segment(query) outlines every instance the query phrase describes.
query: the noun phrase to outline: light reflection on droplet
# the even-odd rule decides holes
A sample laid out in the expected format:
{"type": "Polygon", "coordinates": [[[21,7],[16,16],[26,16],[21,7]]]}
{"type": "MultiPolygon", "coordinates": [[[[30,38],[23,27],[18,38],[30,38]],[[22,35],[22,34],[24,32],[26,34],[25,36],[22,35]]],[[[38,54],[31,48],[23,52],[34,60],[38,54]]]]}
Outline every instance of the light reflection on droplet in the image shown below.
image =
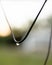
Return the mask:
{"type": "Polygon", "coordinates": [[[15,44],[18,46],[21,44],[17,43],[15,44]]]}

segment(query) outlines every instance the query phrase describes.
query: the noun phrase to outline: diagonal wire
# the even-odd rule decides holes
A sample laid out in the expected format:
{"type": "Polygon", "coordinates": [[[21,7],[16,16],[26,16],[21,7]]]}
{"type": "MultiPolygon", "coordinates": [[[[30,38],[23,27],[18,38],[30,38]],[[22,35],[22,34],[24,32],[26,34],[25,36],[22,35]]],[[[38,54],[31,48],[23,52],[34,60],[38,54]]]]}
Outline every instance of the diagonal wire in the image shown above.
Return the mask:
{"type": "Polygon", "coordinates": [[[48,1],[46,0],[45,1],[42,6],[40,10],[34,20],[32,24],[25,37],[20,40],[19,43],[23,42],[28,36],[33,27],[39,16],[42,10],[45,5],[45,3],[48,1]]]}
{"type": "Polygon", "coordinates": [[[48,50],[46,58],[44,62],[44,65],[46,65],[50,54],[51,46],[51,41],[52,35],[51,37],[52,33],[52,29],[51,28],[50,38],[48,48],[48,50]]]}
{"type": "Polygon", "coordinates": [[[17,41],[12,30],[8,20],[4,10],[1,4],[1,7],[2,9],[7,22],[11,31],[12,36],[14,41],[16,42],[14,43],[22,43],[28,36],[35,23],[37,20],[37,19],[41,12],[44,6],[47,1],[48,0],[45,0],[45,1],[42,6],[36,17],[33,22],[30,28],[25,36],[19,41],[17,41]]]}
{"type": "Polygon", "coordinates": [[[16,44],[17,42],[17,41],[13,32],[8,20],[4,9],[1,3],[0,2],[2,10],[4,14],[6,20],[10,29],[13,39],[15,42],[16,44]]]}
{"type": "MultiPolygon", "coordinates": [[[[26,39],[34,25],[36,21],[42,10],[44,6],[47,1],[48,0],[45,0],[45,1],[42,6],[40,10],[32,24],[26,35],[23,37],[25,38],[23,38],[19,41],[17,41],[15,37],[11,27],[8,20],[4,10],[2,6],[1,7],[2,9],[7,22],[11,31],[12,36],[14,41],[16,42],[14,43],[20,43],[24,41],[26,39]]],[[[46,58],[44,62],[44,65],[46,65],[49,57],[51,46],[51,36],[50,34],[50,39],[49,43],[48,50],[46,58]]],[[[52,29],[51,28],[51,30],[52,30],[52,29]]],[[[52,33],[52,32],[51,31],[51,33],[52,33]]]]}

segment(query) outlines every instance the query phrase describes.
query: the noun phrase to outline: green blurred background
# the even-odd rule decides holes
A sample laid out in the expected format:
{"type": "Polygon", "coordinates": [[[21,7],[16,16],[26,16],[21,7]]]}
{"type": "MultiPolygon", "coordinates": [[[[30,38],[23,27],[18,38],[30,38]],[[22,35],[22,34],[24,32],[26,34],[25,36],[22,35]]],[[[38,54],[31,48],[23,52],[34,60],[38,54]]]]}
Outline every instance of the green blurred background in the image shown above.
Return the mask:
{"type": "MultiPolygon", "coordinates": [[[[43,47],[44,50],[40,51],[42,50],[37,51],[33,51],[29,52],[28,50],[28,52],[24,52],[22,48],[23,46],[23,42],[21,46],[17,47],[14,42],[12,37],[11,34],[5,37],[0,36],[0,65],[43,65],[45,60],[48,49],[49,48],[45,49],[47,48],[44,49],[43,47]]],[[[13,29],[13,31],[15,35],[16,39],[20,40],[22,38],[23,34],[26,34],[24,33],[28,30],[21,31],[16,29],[13,29]],[[20,33],[17,33],[18,32],[20,33]],[[16,36],[16,34],[17,34],[17,35],[16,36]]],[[[51,47],[51,52],[48,60],[47,65],[52,65],[52,49],[51,47]]],[[[47,28],[48,27],[49,29],[50,25],[50,22],[52,26],[52,17],[51,17],[49,18],[48,19],[48,25],[43,27],[43,28],[47,28]]],[[[40,25],[36,23],[36,24],[33,29],[32,32],[35,28],[35,31],[39,26],[40,25]]],[[[25,47],[24,49],[26,50],[25,47]]],[[[41,47],[41,45],[39,46],[41,47]]],[[[27,41],[28,41],[28,40],[27,39],[27,41]]],[[[26,47],[27,49],[27,46],[26,47]]],[[[47,45],[47,47],[48,47],[48,46],[47,45]]],[[[42,49],[43,48],[41,48],[41,49],[42,49]]],[[[33,48],[33,50],[34,50],[34,49],[33,48]]]]}
{"type": "MultiPolygon", "coordinates": [[[[0,17],[2,20],[1,19],[0,21],[0,25],[1,23],[0,28],[0,65],[43,65],[47,54],[49,42],[50,41],[50,35],[52,35],[51,31],[52,27],[52,13],[50,16],[50,13],[48,17],[47,15],[48,13],[44,11],[44,10],[51,12],[48,10],[49,8],[48,6],[47,10],[46,9],[46,6],[45,8],[43,11],[40,17],[41,18],[42,15],[43,17],[43,14],[47,16],[43,18],[42,19],[38,19],[33,28],[32,29],[32,30],[26,40],[22,43],[21,44],[20,46],[16,46],[16,45],[12,37],[10,29],[8,28],[8,24],[7,27],[5,27],[6,25],[3,23],[6,23],[4,18],[5,17],[1,16],[0,17]],[[1,22],[3,19],[4,22],[1,22]]],[[[23,24],[20,28],[20,23],[19,22],[15,23],[14,25],[14,22],[11,23],[11,22],[8,23],[13,24],[11,26],[15,36],[17,40],[20,40],[26,33],[30,27],[34,19],[32,19],[27,17],[28,21],[24,22],[26,23],[23,22],[24,20],[21,22],[21,24],[23,24]],[[17,24],[19,23],[19,29],[17,26],[15,27],[16,23],[17,24]]],[[[4,9],[5,9],[6,12],[8,17],[6,17],[10,20],[8,21],[17,21],[19,20],[17,18],[19,17],[16,17],[17,15],[17,14],[18,13],[13,13],[12,15],[12,13],[13,8],[11,8],[12,10],[10,11],[10,7],[11,7],[14,5],[14,4],[11,5],[12,1],[10,3],[11,6],[10,5],[9,7],[8,4],[6,4],[7,2],[5,4],[3,5],[7,5],[4,9]],[[16,20],[11,16],[13,16],[13,14],[16,19],[16,20]],[[9,8],[9,12],[8,10],[9,8]],[[14,14],[16,14],[16,15],[15,15],[14,14]]],[[[52,65],[52,45],[51,46],[51,50],[50,55],[48,60],[47,65],[52,65]]],[[[23,18],[22,14],[21,17],[23,18]]],[[[15,8],[14,10],[17,8],[13,7],[15,8]]],[[[15,3],[17,2],[12,2],[15,3]]],[[[27,10],[29,13],[28,9],[27,10]]],[[[21,13],[23,13],[22,11],[21,13]]],[[[4,14],[2,14],[0,13],[2,15],[4,14]]],[[[26,17],[25,15],[24,17],[26,17]]],[[[31,17],[33,18],[33,16],[31,17]]],[[[51,41],[51,45],[52,43],[51,41]]],[[[37,6],[38,8],[38,5],[37,6]]],[[[32,12],[35,10],[31,9],[34,10],[32,12]]],[[[51,40],[52,41],[52,39],[51,40]]]]}

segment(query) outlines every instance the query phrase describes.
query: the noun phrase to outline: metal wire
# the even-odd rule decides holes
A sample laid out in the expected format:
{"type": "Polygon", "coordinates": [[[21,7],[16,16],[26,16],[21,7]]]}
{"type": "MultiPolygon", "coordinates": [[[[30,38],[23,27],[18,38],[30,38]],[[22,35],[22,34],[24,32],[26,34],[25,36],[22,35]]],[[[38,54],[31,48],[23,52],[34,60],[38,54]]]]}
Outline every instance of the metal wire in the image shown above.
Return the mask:
{"type": "MultiPolygon", "coordinates": [[[[47,1],[48,0],[45,0],[45,1],[42,6],[36,17],[31,26],[26,35],[19,41],[17,41],[13,32],[8,20],[4,10],[2,6],[1,6],[5,17],[8,24],[11,31],[12,36],[15,43],[19,43],[18,44],[23,42],[28,36],[35,23],[37,20],[37,19],[41,12],[44,6],[47,1]]],[[[43,65],[46,65],[49,57],[51,46],[51,36],[50,34],[50,39],[48,49],[47,55],[43,65]]]]}
{"type": "Polygon", "coordinates": [[[20,41],[16,40],[15,36],[10,25],[6,15],[4,10],[2,6],[1,4],[1,7],[2,9],[7,22],[11,31],[12,36],[15,43],[22,43],[28,36],[35,23],[37,20],[37,19],[41,12],[44,6],[47,1],[48,0],[45,0],[45,1],[42,6],[36,17],[33,22],[30,28],[27,33],[20,41]]]}
{"type": "Polygon", "coordinates": [[[46,65],[50,54],[51,46],[51,42],[52,34],[52,30],[51,28],[50,38],[48,47],[48,51],[46,57],[44,64],[45,65],[46,65]]]}

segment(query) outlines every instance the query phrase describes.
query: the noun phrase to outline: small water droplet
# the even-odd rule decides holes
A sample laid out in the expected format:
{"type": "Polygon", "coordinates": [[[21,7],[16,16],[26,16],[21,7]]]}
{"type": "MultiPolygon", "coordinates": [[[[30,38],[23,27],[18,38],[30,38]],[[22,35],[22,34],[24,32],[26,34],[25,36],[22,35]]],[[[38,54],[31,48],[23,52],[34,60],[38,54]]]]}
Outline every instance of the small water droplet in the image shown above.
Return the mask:
{"type": "Polygon", "coordinates": [[[15,44],[18,46],[21,44],[17,43],[15,44]]]}

